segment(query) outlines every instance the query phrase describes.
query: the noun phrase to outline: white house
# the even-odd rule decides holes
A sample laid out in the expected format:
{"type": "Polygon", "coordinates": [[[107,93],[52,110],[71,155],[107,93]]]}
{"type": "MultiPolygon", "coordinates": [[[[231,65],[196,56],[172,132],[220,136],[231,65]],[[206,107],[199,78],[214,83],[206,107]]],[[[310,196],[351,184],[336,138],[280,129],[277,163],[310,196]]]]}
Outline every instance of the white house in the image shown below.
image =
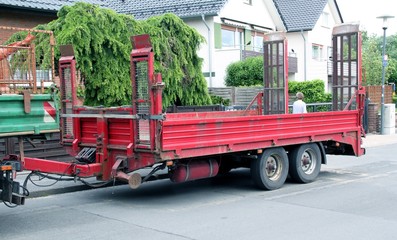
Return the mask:
{"type": "Polygon", "coordinates": [[[290,79],[295,80],[305,80],[320,79],[325,80],[329,77],[327,68],[331,50],[332,43],[331,39],[332,29],[335,25],[343,22],[336,0],[308,0],[304,1],[294,0],[287,1],[283,0],[265,0],[271,10],[273,3],[277,10],[283,24],[278,24],[278,29],[287,32],[290,54],[296,54],[298,57],[298,70],[296,74],[290,75],[290,79]]]}
{"type": "Polygon", "coordinates": [[[118,12],[123,13],[132,14],[137,19],[144,19],[154,15],[170,12],[175,14],[182,18],[187,24],[195,28],[199,33],[205,37],[206,43],[202,45],[198,55],[204,59],[203,66],[203,72],[206,77],[207,81],[209,87],[223,87],[226,67],[231,63],[241,60],[246,50],[260,52],[262,48],[262,41],[264,33],[276,30],[276,26],[263,0],[166,0],[164,1],[114,1],[110,6],[118,12]]]}
{"type": "MultiPolygon", "coordinates": [[[[85,2],[99,4],[104,7],[109,7],[120,13],[132,14],[137,19],[145,19],[151,16],[158,15],[169,12],[176,14],[205,37],[207,43],[202,45],[199,54],[204,60],[203,67],[203,72],[206,77],[209,87],[223,87],[226,67],[230,64],[251,55],[261,54],[263,33],[274,31],[283,31],[287,32],[290,59],[289,70],[289,79],[299,81],[317,79],[328,80],[328,73],[327,68],[331,43],[331,32],[334,25],[343,22],[336,0],[189,0],[115,0],[111,1],[97,0],[86,0],[85,2]]],[[[49,0],[47,5],[38,0],[24,1],[10,1],[0,0],[0,7],[39,11],[43,11],[53,14],[64,5],[72,4],[78,0],[49,0]]]]}
{"type": "Polygon", "coordinates": [[[128,1],[119,0],[111,2],[109,6],[122,13],[132,14],[138,19],[144,19],[151,16],[171,12],[182,18],[185,22],[199,31],[206,38],[207,43],[202,46],[199,55],[204,59],[203,72],[206,77],[209,87],[223,87],[226,67],[231,63],[244,58],[247,53],[252,55],[252,51],[260,53],[262,49],[262,38],[264,33],[272,31],[283,31],[287,32],[290,59],[292,63],[289,69],[289,79],[299,81],[317,79],[328,80],[329,53],[331,46],[331,35],[333,26],[343,22],[336,0],[206,0],[200,0],[128,1]]]}

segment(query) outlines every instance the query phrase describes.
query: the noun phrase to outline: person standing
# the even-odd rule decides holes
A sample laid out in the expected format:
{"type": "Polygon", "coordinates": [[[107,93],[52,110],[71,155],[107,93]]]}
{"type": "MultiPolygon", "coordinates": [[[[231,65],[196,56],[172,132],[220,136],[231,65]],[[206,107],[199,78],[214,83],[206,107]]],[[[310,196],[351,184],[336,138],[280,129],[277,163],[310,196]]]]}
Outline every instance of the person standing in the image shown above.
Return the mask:
{"type": "Polygon", "coordinates": [[[303,100],[304,96],[302,92],[298,92],[296,95],[297,99],[293,104],[293,113],[307,113],[306,104],[303,100]]]}

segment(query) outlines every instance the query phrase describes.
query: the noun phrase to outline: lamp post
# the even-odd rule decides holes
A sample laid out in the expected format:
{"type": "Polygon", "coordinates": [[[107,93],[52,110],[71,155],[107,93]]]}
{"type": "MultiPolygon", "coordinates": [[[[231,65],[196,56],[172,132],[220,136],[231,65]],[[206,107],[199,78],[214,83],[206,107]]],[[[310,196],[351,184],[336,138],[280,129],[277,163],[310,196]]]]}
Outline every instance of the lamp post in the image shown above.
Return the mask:
{"type": "Polygon", "coordinates": [[[386,47],[386,36],[387,24],[387,20],[391,18],[394,18],[394,16],[388,15],[383,15],[376,18],[383,19],[383,27],[382,25],[383,33],[383,38],[382,57],[382,84],[381,103],[381,122],[380,131],[383,136],[384,132],[384,100],[385,90],[384,92],[385,84],[385,69],[387,65],[387,57],[385,53],[386,47]]]}

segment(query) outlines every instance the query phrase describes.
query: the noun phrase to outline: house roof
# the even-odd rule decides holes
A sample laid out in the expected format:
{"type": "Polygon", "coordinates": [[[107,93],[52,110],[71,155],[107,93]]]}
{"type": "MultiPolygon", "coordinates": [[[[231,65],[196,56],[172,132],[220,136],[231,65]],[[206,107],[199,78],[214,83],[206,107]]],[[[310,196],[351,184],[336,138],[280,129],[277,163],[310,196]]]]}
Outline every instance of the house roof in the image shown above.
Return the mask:
{"type": "MultiPolygon", "coordinates": [[[[117,12],[133,15],[137,19],[145,19],[156,15],[160,15],[164,13],[173,13],[182,18],[194,17],[204,15],[217,15],[224,6],[228,0],[138,0],[114,0],[110,1],[102,0],[0,0],[0,6],[41,11],[56,12],[64,5],[71,5],[77,2],[82,1],[88,3],[95,4],[113,9],[117,12]]],[[[329,0],[272,0],[285,27],[288,32],[312,30],[320,17],[328,1],[329,0]]],[[[336,0],[334,0],[339,16],[343,22],[336,0]]]]}
{"type": "Polygon", "coordinates": [[[301,31],[301,30],[305,31],[312,30],[323,12],[328,0],[273,0],[279,14],[288,32],[301,31]]]}
{"type": "Polygon", "coordinates": [[[42,11],[55,12],[65,5],[71,5],[77,2],[81,1],[102,6],[111,8],[120,13],[131,14],[137,19],[145,19],[156,15],[160,15],[164,13],[173,13],[182,18],[187,17],[191,17],[205,15],[216,15],[222,8],[227,1],[228,0],[161,0],[163,1],[155,0],[114,0],[110,1],[102,0],[0,0],[0,7],[3,6],[15,8],[35,10],[42,11]]]}
{"type": "MultiPolygon", "coordinates": [[[[67,5],[71,5],[77,2],[82,1],[80,0],[0,0],[0,7],[3,6],[15,8],[26,9],[42,11],[55,12],[57,12],[62,6],[67,5]]],[[[87,3],[96,4],[105,7],[107,6],[107,1],[103,0],[85,0],[83,1],[87,3]]]]}
{"type": "Polygon", "coordinates": [[[173,13],[178,16],[182,18],[192,17],[204,15],[215,15],[219,13],[219,12],[227,1],[227,0],[159,0],[114,0],[108,2],[108,7],[109,7],[120,13],[131,14],[137,19],[145,19],[156,15],[160,15],[164,13],[173,13]]]}

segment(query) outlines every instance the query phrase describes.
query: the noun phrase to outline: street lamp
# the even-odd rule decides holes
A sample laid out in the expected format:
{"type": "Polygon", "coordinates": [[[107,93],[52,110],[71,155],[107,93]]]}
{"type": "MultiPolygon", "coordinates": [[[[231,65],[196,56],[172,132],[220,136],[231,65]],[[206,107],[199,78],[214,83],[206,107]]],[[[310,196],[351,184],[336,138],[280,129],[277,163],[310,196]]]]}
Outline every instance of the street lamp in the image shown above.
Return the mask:
{"type": "Polygon", "coordinates": [[[388,15],[383,15],[376,18],[383,19],[383,27],[382,25],[383,32],[383,38],[382,57],[382,84],[381,103],[381,122],[380,131],[383,136],[384,133],[384,100],[385,76],[385,68],[387,65],[387,56],[385,55],[386,43],[386,36],[387,24],[387,20],[390,18],[394,18],[394,16],[388,15]]]}

